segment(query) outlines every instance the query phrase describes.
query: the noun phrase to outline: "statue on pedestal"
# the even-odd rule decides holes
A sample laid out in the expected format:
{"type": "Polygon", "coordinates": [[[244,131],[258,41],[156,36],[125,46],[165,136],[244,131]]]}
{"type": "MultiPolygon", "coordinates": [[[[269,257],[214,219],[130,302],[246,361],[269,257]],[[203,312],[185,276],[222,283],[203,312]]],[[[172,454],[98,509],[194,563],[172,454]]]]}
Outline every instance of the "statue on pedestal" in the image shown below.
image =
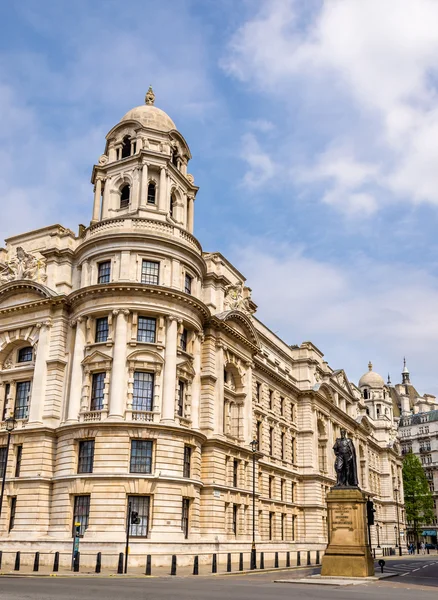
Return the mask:
{"type": "Polygon", "coordinates": [[[335,486],[336,488],[349,487],[358,487],[357,467],[356,454],[352,440],[346,437],[346,430],[341,428],[341,437],[336,439],[333,449],[336,457],[335,464],[335,470],[337,474],[337,482],[335,486]]]}

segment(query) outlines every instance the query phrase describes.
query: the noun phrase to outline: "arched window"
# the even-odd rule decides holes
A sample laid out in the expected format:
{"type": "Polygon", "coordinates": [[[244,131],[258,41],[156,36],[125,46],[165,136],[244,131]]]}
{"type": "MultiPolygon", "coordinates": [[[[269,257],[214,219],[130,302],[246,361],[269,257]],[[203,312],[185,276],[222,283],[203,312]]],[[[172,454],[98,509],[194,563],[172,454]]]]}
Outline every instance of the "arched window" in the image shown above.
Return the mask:
{"type": "Polygon", "coordinates": [[[148,204],[155,204],[156,200],[156,187],[155,183],[151,182],[148,186],[147,201],[148,204]]]}
{"type": "Polygon", "coordinates": [[[129,185],[125,185],[121,190],[120,203],[120,208],[125,208],[129,206],[130,200],[130,187],[129,185]]]}
{"type": "Polygon", "coordinates": [[[368,389],[364,389],[363,394],[364,399],[368,399],[369,395],[368,397],[368,389]]]}
{"type": "Polygon", "coordinates": [[[171,157],[172,164],[176,167],[178,167],[178,153],[177,149],[173,149],[172,154],[172,159],[171,157]]]}
{"type": "Polygon", "coordinates": [[[131,140],[129,136],[125,136],[123,140],[123,142],[121,156],[122,159],[130,156],[131,154],[131,140]]]}
{"type": "Polygon", "coordinates": [[[173,194],[172,194],[170,198],[170,216],[173,217],[174,217],[174,212],[175,198],[173,194]]]}

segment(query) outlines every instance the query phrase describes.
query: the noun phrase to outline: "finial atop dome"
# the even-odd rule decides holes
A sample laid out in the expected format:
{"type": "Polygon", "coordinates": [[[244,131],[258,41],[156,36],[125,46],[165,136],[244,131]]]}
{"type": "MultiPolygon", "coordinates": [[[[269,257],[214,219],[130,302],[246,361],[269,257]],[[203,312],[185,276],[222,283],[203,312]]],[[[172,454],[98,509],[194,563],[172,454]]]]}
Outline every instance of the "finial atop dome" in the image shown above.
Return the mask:
{"type": "Polygon", "coordinates": [[[369,371],[372,371],[373,366],[371,362],[372,361],[369,361],[368,366],[369,371]]]}
{"type": "Polygon", "coordinates": [[[388,386],[392,384],[391,383],[390,375],[388,372],[387,384],[388,386]]]}
{"type": "Polygon", "coordinates": [[[410,382],[410,374],[406,364],[406,359],[404,356],[403,362],[402,379],[402,383],[405,384],[409,384],[410,382]]]}
{"type": "Polygon", "coordinates": [[[155,95],[153,91],[152,86],[150,85],[145,97],[145,104],[148,105],[154,105],[155,99],[155,95]]]}

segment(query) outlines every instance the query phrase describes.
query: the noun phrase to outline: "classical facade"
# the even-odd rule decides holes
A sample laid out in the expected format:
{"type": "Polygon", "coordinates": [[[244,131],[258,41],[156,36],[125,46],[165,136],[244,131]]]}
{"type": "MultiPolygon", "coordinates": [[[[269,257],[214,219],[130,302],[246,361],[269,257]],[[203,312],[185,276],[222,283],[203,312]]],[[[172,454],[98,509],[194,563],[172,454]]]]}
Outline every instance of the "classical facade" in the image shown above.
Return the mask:
{"type": "Polygon", "coordinates": [[[71,550],[73,522],[81,523],[81,551],[115,553],[123,550],[128,505],[139,514],[139,522],[130,526],[132,555],[249,550],[252,536],[252,460],[256,460],[255,503],[256,540],[259,549],[323,549],[327,541],[326,493],[335,481],[332,446],[343,426],[356,443],[360,486],[375,500],[382,544],[394,545],[392,534],[402,500],[401,459],[396,438],[396,420],[390,399],[377,397],[368,372],[356,387],[342,370],[333,370],[311,341],[290,347],[256,318],[256,307],[243,275],[218,252],[204,252],[193,233],[195,200],[198,190],[187,166],[191,157],[188,145],[168,115],[154,105],[154,94],[150,88],[143,105],[129,111],[107,135],[105,148],[93,170],[94,199],[91,222],[76,234],[59,224],[9,238],[0,253],[0,446],[0,469],[6,468],[6,487],[0,526],[1,549],[71,550]],[[8,461],[5,467],[5,419],[12,414],[17,420],[8,461]],[[253,454],[250,443],[256,438],[259,449],[253,454]],[[395,481],[399,490],[398,501],[394,494],[395,481]]]}

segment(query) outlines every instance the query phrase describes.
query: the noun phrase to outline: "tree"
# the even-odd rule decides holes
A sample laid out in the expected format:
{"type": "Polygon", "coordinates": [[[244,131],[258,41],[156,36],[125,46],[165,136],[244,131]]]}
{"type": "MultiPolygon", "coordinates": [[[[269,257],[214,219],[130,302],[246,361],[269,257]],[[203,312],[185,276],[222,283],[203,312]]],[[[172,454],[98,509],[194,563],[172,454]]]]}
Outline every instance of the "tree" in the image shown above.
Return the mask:
{"type": "Polygon", "coordinates": [[[408,453],[403,460],[403,477],[406,521],[412,523],[416,541],[418,542],[418,528],[423,524],[427,524],[432,522],[434,518],[434,502],[424,470],[420,461],[413,453],[408,453]]]}

